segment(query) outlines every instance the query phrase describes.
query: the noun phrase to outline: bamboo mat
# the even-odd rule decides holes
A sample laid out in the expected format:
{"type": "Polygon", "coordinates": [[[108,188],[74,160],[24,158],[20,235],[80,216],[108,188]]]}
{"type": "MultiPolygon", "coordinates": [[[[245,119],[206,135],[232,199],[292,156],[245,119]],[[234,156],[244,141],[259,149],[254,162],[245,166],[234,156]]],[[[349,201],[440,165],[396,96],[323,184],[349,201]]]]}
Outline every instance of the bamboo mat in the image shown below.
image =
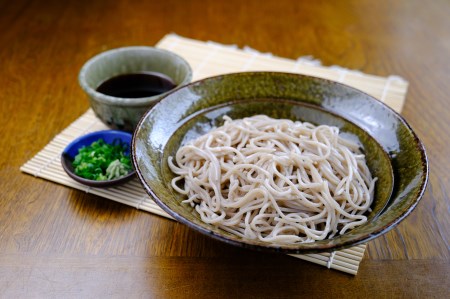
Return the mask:
{"type": "MultiPolygon", "coordinates": [[[[409,83],[397,76],[381,77],[370,75],[336,66],[326,67],[322,66],[320,62],[309,57],[302,57],[296,60],[292,60],[274,56],[268,53],[262,53],[250,48],[239,49],[234,45],[229,46],[211,42],[205,42],[189,39],[173,34],[168,34],[156,46],[176,53],[185,58],[190,64],[193,70],[193,81],[220,74],[244,71],[277,71],[297,73],[319,77],[343,83],[362,90],[384,102],[398,112],[402,109],[409,83]]],[[[91,188],[73,181],[63,170],[60,161],[61,154],[66,145],[76,138],[87,133],[108,128],[94,114],[90,109],[59,134],[37,154],[20,168],[21,171],[41,178],[90,193],[115,201],[155,214],[172,219],[169,215],[159,208],[146,193],[136,178],[121,186],[108,188],[91,188]]],[[[333,269],[356,275],[367,245],[364,244],[347,249],[330,253],[299,255],[292,256],[333,269]]]]}

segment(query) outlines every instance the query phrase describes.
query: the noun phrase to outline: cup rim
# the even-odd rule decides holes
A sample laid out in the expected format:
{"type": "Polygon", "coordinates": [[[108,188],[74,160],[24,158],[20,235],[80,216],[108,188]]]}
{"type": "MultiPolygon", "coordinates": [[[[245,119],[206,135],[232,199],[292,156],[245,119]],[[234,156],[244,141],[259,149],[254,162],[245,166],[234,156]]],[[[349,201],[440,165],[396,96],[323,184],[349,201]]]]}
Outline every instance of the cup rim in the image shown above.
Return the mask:
{"type": "Polygon", "coordinates": [[[192,78],[192,69],[188,62],[183,57],[168,50],[158,48],[149,46],[125,46],[127,47],[114,48],[95,55],[85,62],[78,75],[78,80],[81,87],[88,95],[91,99],[95,99],[96,101],[110,105],[121,106],[146,106],[156,101],[165,95],[186,84],[191,82],[192,78]],[[187,69],[187,73],[183,81],[179,84],[175,88],[160,94],[149,97],[135,98],[123,98],[106,95],[97,91],[89,85],[86,81],[87,72],[90,67],[101,59],[112,54],[133,51],[143,51],[158,52],[170,56],[174,59],[178,60],[187,69]]]}

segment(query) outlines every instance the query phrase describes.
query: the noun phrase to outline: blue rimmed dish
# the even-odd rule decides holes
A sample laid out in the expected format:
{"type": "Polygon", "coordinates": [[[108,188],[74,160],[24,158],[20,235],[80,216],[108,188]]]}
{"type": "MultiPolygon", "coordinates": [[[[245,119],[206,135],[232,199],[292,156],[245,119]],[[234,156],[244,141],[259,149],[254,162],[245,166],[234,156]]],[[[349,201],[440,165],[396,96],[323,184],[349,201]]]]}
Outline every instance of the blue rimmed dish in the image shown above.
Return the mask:
{"type": "Polygon", "coordinates": [[[80,148],[91,145],[95,141],[102,139],[108,144],[112,144],[115,142],[119,141],[127,145],[125,155],[130,155],[130,148],[132,139],[132,135],[131,133],[115,130],[103,130],[86,134],[75,139],[65,148],[61,156],[61,163],[64,170],[71,178],[80,183],[92,187],[109,187],[125,183],[135,176],[135,170],[133,169],[126,175],[116,179],[96,181],[84,178],[75,174],[73,165],[72,164],[75,157],[78,153],[80,148]]]}

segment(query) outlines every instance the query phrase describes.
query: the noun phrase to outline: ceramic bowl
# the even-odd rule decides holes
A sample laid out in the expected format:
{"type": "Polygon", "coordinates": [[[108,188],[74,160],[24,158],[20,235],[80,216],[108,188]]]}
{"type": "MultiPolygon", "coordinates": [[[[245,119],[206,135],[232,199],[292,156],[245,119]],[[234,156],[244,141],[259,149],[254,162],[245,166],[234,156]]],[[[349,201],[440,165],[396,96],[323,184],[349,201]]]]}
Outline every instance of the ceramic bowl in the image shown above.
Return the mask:
{"type": "Polygon", "coordinates": [[[405,120],[398,114],[384,104],[372,97],[358,90],[345,85],[318,78],[286,73],[258,72],[254,73],[238,73],[209,78],[190,84],[171,93],[144,115],[134,132],[132,151],[133,161],[139,178],[146,191],[153,197],[158,205],[177,220],[202,233],[227,243],[247,248],[288,253],[308,253],[334,250],[352,246],[368,241],[390,230],[410,213],[418,203],[424,191],[428,176],[428,166],[426,154],[422,144],[405,120]],[[257,114],[265,114],[271,117],[305,121],[315,124],[324,124],[338,126],[341,132],[359,139],[363,145],[368,165],[373,175],[379,177],[376,187],[374,202],[366,223],[335,238],[309,243],[294,245],[275,246],[256,240],[241,239],[201,220],[198,214],[188,205],[180,203],[183,197],[172,189],[170,181],[175,176],[168,167],[167,158],[175,154],[180,145],[207,132],[212,128],[222,124],[222,116],[227,115],[234,119],[250,116],[257,114]]]}
{"type": "Polygon", "coordinates": [[[161,94],[148,97],[136,98],[125,98],[109,96],[95,90],[104,82],[113,77],[126,74],[148,72],[153,72],[160,73],[171,78],[177,86],[181,86],[190,82],[192,78],[192,71],[190,65],[181,57],[169,51],[152,47],[138,46],[133,47],[126,47],[110,50],[99,54],[88,60],[81,69],[78,77],[80,85],[88,96],[91,106],[97,117],[101,119],[105,124],[114,129],[132,132],[142,115],[158,101],[162,96],[166,95],[169,91],[161,94]]]}
{"type": "Polygon", "coordinates": [[[126,176],[116,179],[104,181],[97,181],[83,178],[75,174],[72,163],[80,148],[84,146],[88,146],[101,138],[106,142],[104,143],[112,144],[116,139],[129,145],[125,154],[130,155],[130,151],[132,138],[132,134],[126,132],[114,130],[104,130],[90,133],[82,136],[72,141],[64,150],[61,156],[61,164],[66,173],[74,180],[85,185],[93,187],[110,187],[116,185],[122,184],[135,177],[135,170],[130,171],[126,176]]]}

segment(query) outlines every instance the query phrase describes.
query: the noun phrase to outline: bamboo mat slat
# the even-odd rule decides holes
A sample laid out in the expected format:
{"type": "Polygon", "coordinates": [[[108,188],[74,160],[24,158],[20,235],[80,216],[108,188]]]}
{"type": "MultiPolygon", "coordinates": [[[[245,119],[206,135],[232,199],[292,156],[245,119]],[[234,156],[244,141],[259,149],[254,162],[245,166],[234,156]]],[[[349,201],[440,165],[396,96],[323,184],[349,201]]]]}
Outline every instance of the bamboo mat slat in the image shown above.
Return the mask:
{"type": "MultiPolygon", "coordinates": [[[[398,112],[402,109],[405,100],[408,84],[405,80],[396,76],[382,77],[370,75],[336,66],[324,67],[319,62],[308,57],[304,57],[294,60],[274,56],[269,53],[262,53],[247,47],[240,49],[232,45],[224,45],[213,42],[204,42],[186,38],[173,34],[168,34],[155,46],[172,51],[187,59],[193,69],[193,80],[197,80],[207,77],[222,74],[244,71],[276,71],[291,72],[319,77],[343,83],[362,90],[384,102],[398,112]]],[[[95,115],[91,108],[81,116],[54,138],[39,152],[22,166],[20,170],[25,173],[93,194],[161,216],[173,219],[158,206],[146,193],[136,178],[121,186],[108,188],[94,188],[79,184],[66,175],[60,163],[61,152],[73,139],[90,132],[108,129],[95,115]]],[[[364,256],[366,245],[362,244],[354,247],[330,253],[322,253],[291,256],[332,269],[355,275],[364,256]]]]}

